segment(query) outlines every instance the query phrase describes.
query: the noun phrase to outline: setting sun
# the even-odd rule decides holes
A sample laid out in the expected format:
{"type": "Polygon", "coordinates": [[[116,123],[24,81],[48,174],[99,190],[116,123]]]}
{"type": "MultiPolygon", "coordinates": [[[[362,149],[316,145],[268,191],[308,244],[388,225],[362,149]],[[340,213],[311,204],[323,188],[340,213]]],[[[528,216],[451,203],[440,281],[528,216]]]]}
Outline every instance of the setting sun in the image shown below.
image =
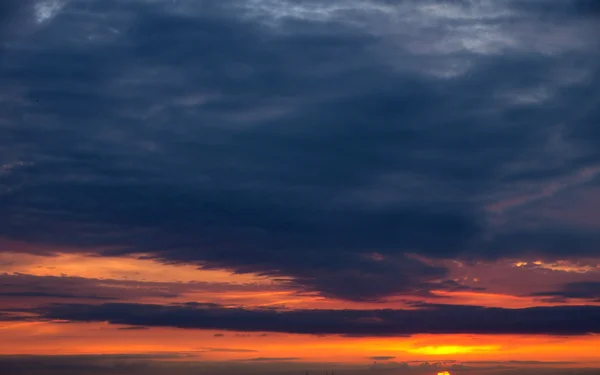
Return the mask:
{"type": "Polygon", "coordinates": [[[443,372],[438,372],[438,374],[436,375],[449,375],[451,374],[447,371],[441,371],[443,372]]]}

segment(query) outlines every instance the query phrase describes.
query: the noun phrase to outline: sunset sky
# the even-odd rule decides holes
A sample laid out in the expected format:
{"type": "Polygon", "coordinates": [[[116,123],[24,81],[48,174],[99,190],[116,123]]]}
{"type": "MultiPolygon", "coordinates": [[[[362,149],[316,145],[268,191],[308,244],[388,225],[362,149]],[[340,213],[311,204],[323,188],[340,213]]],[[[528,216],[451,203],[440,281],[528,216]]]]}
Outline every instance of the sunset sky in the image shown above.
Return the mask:
{"type": "Polygon", "coordinates": [[[110,375],[315,374],[355,375],[370,374],[599,375],[600,369],[600,0],[0,0],[0,375],[110,375]]]}

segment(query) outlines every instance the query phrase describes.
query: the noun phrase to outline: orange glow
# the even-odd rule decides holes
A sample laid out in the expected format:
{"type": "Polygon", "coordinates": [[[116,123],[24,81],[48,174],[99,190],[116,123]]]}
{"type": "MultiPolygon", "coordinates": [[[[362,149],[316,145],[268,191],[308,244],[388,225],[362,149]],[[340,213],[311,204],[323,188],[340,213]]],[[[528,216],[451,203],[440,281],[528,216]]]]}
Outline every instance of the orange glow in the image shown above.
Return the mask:
{"type": "MultiPolygon", "coordinates": [[[[0,354],[41,354],[45,355],[159,353],[186,354],[186,358],[197,357],[207,361],[245,360],[255,358],[299,358],[298,361],[364,363],[371,357],[392,357],[399,362],[422,361],[559,361],[590,362],[596,360],[600,339],[598,335],[567,337],[500,335],[416,335],[409,337],[355,337],[299,335],[276,333],[260,333],[230,332],[164,328],[135,329],[103,323],[72,323],[40,321],[0,321],[0,354]]],[[[433,297],[392,297],[385,303],[343,301],[322,297],[313,293],[299,293],[280,281],[274,281],[265,276],[232,274],[225,270],[200,270],[193,266],[165,264],[156,261],[131,258],[94,257],[82,254],[60,254],[50,256],[10,253],[0,253],[0,273],[58,277],[62,275],[98,280],[103,287],[113,288],[123,294],[125,302],[138,302],[164,304],[183,302],[209,302],[232,306],[258,307],[263,306],[305,309],[358,309],[411,308],[410,301],[459,304],[511,308],[529,307],[548,303],[535,298],[500,293],[465,291],[435,291],[433,297]],[[225,285],[255,285],[256,288],[193,289],[196,282],[221,283],[225,285]],[[168,298],[141,292],[153,289],[176,291],[176,296],[168,298]]],[[[57,302],[46,298],[31,299],[6,297],[1,301],[4,307],[30,307],[40,304],[57,302]]],[[[490,272],[479,272],[476,277],[486,277],[490,272]]]]}
{"type": "Polygon", "coordinates": [[[0,252],[0,272],[11,273],[16,272],[39,276],[70,276],[90,278],[125,280],[152,281],[157,282],[188,282],[202,280],[202,281],[238,283],[259,283],[269,281],[264,277],[248,274],[241,275],[222,270],[202,270],[192,265],[166,264],[147,259],[139,259],[132,257],[97,257],[80,254],[59,254],[55,256],[44,256],[4,252],[0,252]]]}
{"type": "Polygon", "coordinates": [[[438,372],[438,374],[436,375],[449,375],[451,374],[447,371],[442,371],[444,372],[438,372]]]}
{"type": "Polygon", "coordinates": [[[488,345],[476,346],[446,345],[448,346],[433,346],[421,347],[413,349],[409,349],[408,352],[412,353],[416,353],[434,356],[443,355],[464,354],[477,353],[496,352],[499,350],[499,346],[488,345]]]}
{"type": "Polygon", "coordinates": [[[300,361],[337,361],[351,363],[365,363],[370,356],[394,356],[399,362],[427,360],[435,362],[448,360],[471,361],[507,361],[511,360],[528,361],[562,361],[591,362],[597,360],[597,349],[600,345],[600,336],[564,337],[536,336],[453,335],[417,335],[410,337],[368,338],[355,338],[335,336],[320,337],[308,335],[297,335],[274,333],[252,333],[155,328],[135,330],[122,330],[126,327],[101,323],[72,323],[32,322],[22,323],[0,322],[0,354],[42,354],[46,355],[156,353],[184,353],[188,356],[199,356],[208,361],[238,360],[262,357],[298,357],[300,361]]]}
{"type": "MultiPolygon", "coordinates": [[[[0,252],[0,273],[12,274],[17,273],[39,276],[66,276],[108,280],[121,280],[143,282],[177,283],[206,282],[237,284],[249,284],[271,286],[263,290],[259,287],[253,290],[228,292],[200,290],[195,292],[190,287],[168,302],[210,302],[228,305],[244,305],[249,307],[266,306],[282,306],[301,309],[358,309],[401,308],[411,308],[406,302],[415,301],[423,301],[422,297],[405,296],[396,301],[392,298],[383,305],[377,302],[364,302],[342,301],[313,294],[300,294],[278,281],[274,281],[267,277],[250,274],[234,274],[225,270],[202,270],[190,265],[165,264],[153,260],[128,257],[119,258],[113,257],[95,257],[83,254],[58,254],[54,256],[45,256],[4,252],[0,252]],[[281,285],[275,290],[271,287],[276,284],[281,285]]],[[[433,291],[434,295],[443,299],[436,299],[434,303],[443,303],[473,305],[488,307],[523,308],[544,305],[580,304],[578,301],[564,302],[551,302],[539,297],[517,296],[499,293],[460,291],[455,292],[441,291],[433,291]]],[[[138,302],[153,303],[165,302],[163,298],[140,297],[134,300],[138,302]]],[[[600,304],[592,301],[587,304],[600,304]]]]}

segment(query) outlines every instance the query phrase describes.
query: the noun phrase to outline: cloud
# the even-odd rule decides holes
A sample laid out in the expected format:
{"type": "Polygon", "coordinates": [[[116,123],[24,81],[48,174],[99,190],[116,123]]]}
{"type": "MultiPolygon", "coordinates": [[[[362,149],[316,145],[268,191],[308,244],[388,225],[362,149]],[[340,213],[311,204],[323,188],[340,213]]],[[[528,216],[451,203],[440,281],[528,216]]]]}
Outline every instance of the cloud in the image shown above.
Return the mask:
{"type": "Polygon", "coordinates": [[[256,357],[258,358],[244,359],[239,361],[259,362],[264,362],[283,361],[297,361],[302,359],[298,357],[256,357]]]}
{"type": "Polygon", "coordinates": [[[24,11],[27,7],[31,5],[31,1],[6,0],[8,1],[3,1],[0,5],[0,36],[5,38],[5,34],[12,31],[12,28],[16,26],[13,22],[21,17],[25,11],[24,11]]]}
{"type": "Polygon", "coordinates": [[[55,304],[26,311],[38,313],[41,318],[85,322],[108,322],[112,324],[173,327],[192,329],[212,329],[253,332],[277,332],[301,334],[324,334],[385,335],[389,336],[419,334],[516,334],[579,335],[600,332],[600,323],[597,318],[600,311],[599,306],[574,306],[540,307],[521,309],[509,309],[454,305],[427,305],[417,310],[290,310],[227,308],[216,305],[183,304],[166,306],[162,305],[105,303],[98,305],[70,304],[55,304]]]}
{"type": "MultiPolygon", "coordinates": [[[[20,97],[0,100],[0,112],[7,118],[0,126],[7,147],[0,152],[0,166],[19,160],[26,164],[0,175],[0,236],[44,246],[66,246],[103,255],[139,254],[167,262],[180,262],[289,279],[297,289],[350,300],[380,300],[393,295],[423,295],[448,285],[448,271],[406,254],[448,259],[501,258],[517,254],[543,258],[570,258],[596,255],[600,238],[597,231],[557,219],[550,222],[525,221],[523,210],[530,204],[546,204],[570,189],[597,185],[596,167],[600,164],[597,99],[599,50],[598,25],[589,4],[573,2],[556,7],[554,0],[491,2],[439,2],[370,0],[293,2],[217,1],[126,1],[74,1],[55,8],[42,32],[2,32],[0,84],[20,97]],[[383,262],[369,255],[378,252],[383,262]]],[[[0,22],[11,26],[34,16],[40,2],[7,2],[0,22]]]]}
{"type": "Polygon", "coordinates": [[[130,331],[141,330],[146,330],[150,329],[149,327],[139,326],[131,326],[127,327],[120,327],[117,329],[122,330],[130,331]]]}
{"type": "Polygon", "coordinates": [[[34,298],[41,297],[46,298],[69,299],[90,299],[107,300],[118,299],[113,297],[101,297],[93,295],[87,296],[68,294],[62,293],[40,292],[28,292],[25,291],[21,292],[1,292],[0,296],[5,297],[19,297],[34,298]]]}
{"type": "Polygon", "coordinates": [[[594,167],[586,168],[577,172],[573,177],[566,181],[554,181],[546,186],[540,186],[541,190],[539,192],[514,198],[504,201],[498,202],[492,205],[488,206],[488,209],[495,212],[501,212],[510,208],[524,205],[532,201],[550,197],[571,186],[584,183],[594,179],[600,172],[600,166],[598,167],[594,167]]]}
{"type": "Polygon", "coordinates": [[[366,358],[376,361],[382,361],[391,360],[397,358],[394,356],[371,356],[366,358]]]}
{"type": "Polygon", "coordinates": [[[148,358],[135,360],[108,355],[96,356],[0,356],[0,365],[6,375],[54,375],[59,374],[74,375],[83,373],[97,375],[104,375],[108,374],[117,375],[158,375],[166,373],[182,375],[205,374],[234,374],[242,372],[250,373],[275,374],[286,372],[295,372],[304,373],[308,367],[313,372],[324,372],[324,368],[336,372],[349,372],[360,375],[393,369],[395,373],[402,375],[415,374],[431,374],[432,370],[446,370],[469,373],[483,372],[492,374],[513,375],[597,375],[598,369],[593,367],[587,368],[576,367],[568,368],[539,365],[541,366],[529,365],[524,366],[507,363],[501,364],[495,367],[488,367],[476,364],[470,365],[445,365],[441,363],[432,363],[412,364],[400,363],[383,367],[379,365],[365,369],[365,365],[343,365],[332,363],[312,363],[288,361],[240,361],[218,362],[188,362],[152,360],[148,358]]]}
{"type": "Polygon", "coordinates": [[[202,351],[212,352],[233,353],[247,353],[258,352],[258,350],[247,349],[229,348],[202,348],[202,351]]]}
{"type": "Polygon", "coordinates": [[[5,44],[17,41],[21,41],[26,37],[39,31],[50,23],[61,11],[70,0],[4,0],[0,6],[0,47],[4,47],[5,44]]]}
{"type": "Polygon", "coordinates": [[[148,298],[164,298],[171,299],[195,293],[260,292],[275,290],[280,290],[281,286],[275,284],[267,285],[226,283],[222,282],[189,282],[185,283],[171,282],[155,282],[131,280],[101,279],[61,276],[39,276],[15,273],[14,274],[0,273],[0,285],[2,289],[0,296],[15,299],[23,298],[24,301],[32,301],[32,299],[52,299],[113,300],[133,301],[148,298]]]}
{"type": "Polygon", "coordinates": [[[536,296],[547,297],[552,300],[561,301],[572,299],[589,300],[600,302],[600,282],[594,281],[586,281],[584,282],[575,282],[564,285],[562,289],[554,291],[548,291],[535,293],[532,295],[536,296]]]}
{"type": "Polygon", "coordinates": [[[507,361],[463,361],[463,363],[468,364],[486,364],[507,365],[576,365],[578,362],[556,361],[524,361],[511,360],[507,361]]]}

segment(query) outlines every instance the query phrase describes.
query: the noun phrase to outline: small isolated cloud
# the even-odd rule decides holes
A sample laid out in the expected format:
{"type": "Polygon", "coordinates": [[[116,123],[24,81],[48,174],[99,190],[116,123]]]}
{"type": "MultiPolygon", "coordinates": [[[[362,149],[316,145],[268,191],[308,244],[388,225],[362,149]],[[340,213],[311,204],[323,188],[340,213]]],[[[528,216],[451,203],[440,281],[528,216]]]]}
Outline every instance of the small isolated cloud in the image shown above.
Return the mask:
{"type": "Polygon", "coordinates": [[[211,352],[226,353],[247,353],[258,352],[258,350],[249,349],[231,348],[202,348],[201,351],[211,352]]]}
{"type": "Polygon", "coordinates": [[[241,361],[256,362],[270,362],[289,361],[297,361],[303,359],[299,357],[256,357],[258,358],[245,359],[239,360],[241,361]]]}

